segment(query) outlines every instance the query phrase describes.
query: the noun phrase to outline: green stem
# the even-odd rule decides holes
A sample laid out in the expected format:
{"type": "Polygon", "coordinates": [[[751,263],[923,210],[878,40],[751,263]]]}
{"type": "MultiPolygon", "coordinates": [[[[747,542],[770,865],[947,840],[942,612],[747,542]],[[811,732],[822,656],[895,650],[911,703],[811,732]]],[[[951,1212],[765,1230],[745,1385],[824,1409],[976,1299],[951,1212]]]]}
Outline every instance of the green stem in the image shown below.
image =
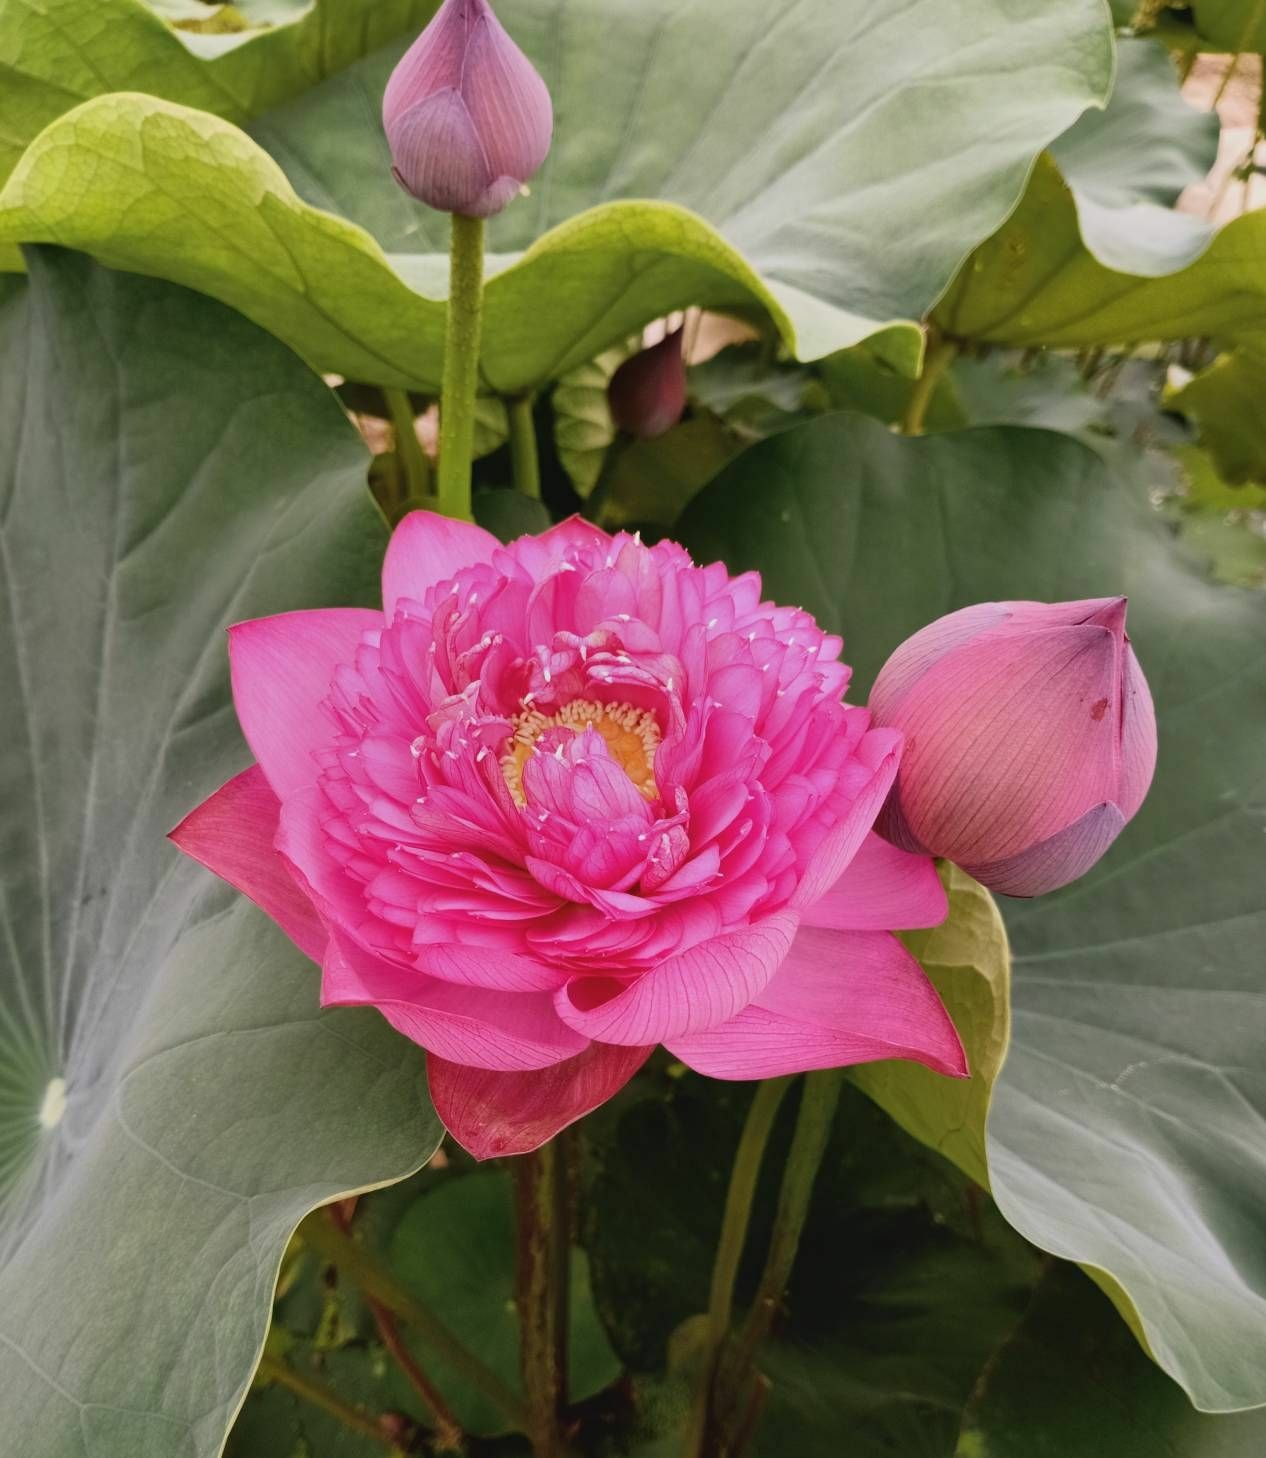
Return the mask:
{"type": "Polygon", "coordinates": [[[732,1168],[710,1288],[707,1335],[696,1398],[684,1453],[687,1458],[693,1458],[703,1444],[717,1357],[729,1329],[733,1306],[734,1287],[747,1236],[753,1200],[762,1163],[778,1109],[793,1079],[785,1077],[760,1082],[749,1109],[732,1168]]]}
{"type": "Polygon", "coordinates": [[[497,1375],[472,1353],[419,1301],[397,1284],[393,1276],[350,1236],[328,1219],[319,1215],[303,1224],[304,1241],[330,1261],[365,1294],[411,1325],[425,1345],[486,1396],[518,1431],[526,1431],[527,1409],[520,1399],[497,1375]]]}
{"type": "Polygon", "coordinates": [[[417,434],[415,415],[407,391],[384,387],[384,394],[395,438],[397,459],[406,478],[408,501],[416,503],[425,500],[431,493],[431,466],[417,434]]]}
{"type": "Polygon", "coordinates": [[[348,1403],[325,1385],[298,1372],[287,1363],[266,1353],[260,1360],[257,1377],[283,1386],[305,1401],[321,1409],[351,1430],[380,1443],[394,1455],[400,1451],[396,1443],[379,1425],[376,1421],[348,1403]]]}
{"type": "Polygon", "coordinates": [[[556,1139],[515,1161],[518,1237],[518,1296],[523,1384],[529,1411],[529,1433],[535,1458],[561,1458],[566,1452],[560,1423],[566,1403],[568,1284],[570,1256],[568,1175],[566,1154],[556,1139]]]}
{"type": "Polygon", "coordinates": [[[482,320],[483,280],[483,220],[454,213],[451,222],[450,291],[448,302],[441,403],[438,478],[438,508],[444,515],[471,521],[471,476],[482,320]]]}
{"type": "Polygon", "coordinates": [[[733,1455],[740,1451],[733,1440],[735,1425],[743,1425],[748,1412],[755,1359],[781,1305],[796,1256],[815,1181],[832,1127],[844,1076],[841,1069],[813,1072],[806,1076],[797,1123],[784,1174],[769,1251],[756,1297],[738,1334],[720,1362],[714,1392],[714,1427],[718,1442],[711,1452],[733,1455]]]}
{"type": "Polygon", "coordinates": [[[922,434],[927,411],[938,383],[960,350],[957,341],[943,337],[935,329],[930,329],[922,373],[914,384],[901,421],[901,430],[904,435],[915,436],[922,434]]]}
{"type": "Polygon", "coordinates": [[[532,397],[524,395],[510,399],[507,403],[514,482],[518,491],[527,496],[539,500],[541,496],[540,469],[532,397]]]}

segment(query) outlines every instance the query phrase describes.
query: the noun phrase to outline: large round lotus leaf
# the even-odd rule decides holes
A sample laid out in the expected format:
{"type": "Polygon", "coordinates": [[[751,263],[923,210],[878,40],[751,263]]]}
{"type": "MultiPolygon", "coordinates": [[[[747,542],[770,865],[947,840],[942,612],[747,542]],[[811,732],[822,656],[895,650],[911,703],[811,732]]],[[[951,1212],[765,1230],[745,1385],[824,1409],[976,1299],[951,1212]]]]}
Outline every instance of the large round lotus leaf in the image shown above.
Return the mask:
{"type": "Polygon", "coordinates": [[[1118,272],[1102,264],[1089,252],[1079,231],[1075,200],[1052,162],[1040,158],[1022,202],[1005,226],[976,252],[934,312],[939,328],[960,339],[1020,346],[1112,346],[1205,335],[1266,350],[1266,211],[1249,212],[1223,227],[1197,259],[1176,273],[1156,278],[1118,272]]]}
{"type": "Polygon", "coordinates": [[[1192,261],[1208,246],[1214,231],[1203,218],[1173,210],[1184,188],[1205,178],[1216,159],[1220,132],[1218,114],[1191,106],[1182,96],[1177,70],[1165,47],[1154,39],[1128,39],[1118,42],[1118,69],[1107,109],[1087,112],[1050,149],[1073,192],[1083,241],[1092,255],[1109,268],[1142,275],[1171,274],[1192,261]]]}
{"type": "Polygon", "coordinates": [[[1233,489],[1219,494],[1215,503],[1223,510],[1261,509],[1266,503],[1266,432],[1263,428],[1262,403],[1266,395],[1266,358],[1253,350],[1241,349],[1218,357],[1209,367],[1166,396],[1165,407],[1181,412],[1198,427],[1202,444],[1207,447],[1223,479],[1233,489]]]}
{"type": "Polygon", "coordinates": [[[434,1151],[440,1131],[425,1094],[422,1053],[370,1012],[319,1012],[317,970],[256,910],[175,851],[164,832],[249,759],[229,704],[223,627],[238,619],[311,604],[373,601],[384,532],[364,489],[366,454],[324,386],[273,340],[217,304],[165,284],[109,274],[74,254],[33,254],[30,281],[0,304],[0,334],[6,359],[23,362],[0,378],[0,682],[0,857],[0,1370],[5,1452],[27,1458],[214,1458],[263,1345],[280,1256],[297,1221],[317,1203],[406,1175],[434,1151]]]}
{"type": "Polygon", "coordinates": [[[1207,584],[1173,546],[1156,519],[1087,447],[1047,432],[1004,428],[904,440],[862,416],[829,416],[761,443],[724,470],[688,508],[679,532],[698,557],[762,571],[769,596],[802,604],[845,635],[846,657],[858,667],[858,699],[890,651],[923,623],[973,601],[1012,598],[1055,600],[1128,592],[1130,630],[1156,699],[1161,759],[1149,799],[1101,863],[1073,887],[1031,902],[1003,901],[1013,952],[1011,1049],[993,1091],[986,1146],[990,1184],[1003,1213],[1035,1244],[1091,1267],[1141,1328],[1157,1360],[1205,1410],[1229,1410],[1266,1403],[1266,1248],[1259,1231],[1265,1193],[1266,1009],[1261,983],[1266,873],[1266,791],[1261,750],[1266,714],[1266,598],[1207,584]]]}
{"type": "Polygon", "coordinates": [[[1045,1274],[1026,1313],[981,1374],[964,1417],[954,1458],[1257,1458],[1266,1448],[1266,1411],[1212,1415],[1195,1412],[1181,1391],[1156,1371],[1114,1317],[1110,1304],[1072,1267],[1056,1263],[1045,1274]]]}
{"type": "MultiPolygon", "coordinates": [[[[557,377],[670,310],[694,303],[770,319],[801,357],[818,357],[925,314],[971,249],[999,226],[1017,200],[1035,154],[1107,93],[1112,64],[1109,18],[1099,0],[913,0],[801,0],[772,14],[763,0],[505,0],[498,15],[539,67],[555,99],[555,143],[530,192],[492,223],[483,367],[488,388],[514,394],[557,377]]],[[[68,242],[116,265],[173,278],[224,299],[283,338],[318,367],[376,383],[435,389],[440,373],[447,220],[417,205],[392,182],[378,99],[403,42],[352,67],[256,126],[255,135],[282,165],[224,122],[148,99],[110,96],[68,114],[40,135],[0,196],[0,239],[68,242]]],[[[922,344],[910,324],[887,334],[888,357],[912,374],[922,344]]]]}

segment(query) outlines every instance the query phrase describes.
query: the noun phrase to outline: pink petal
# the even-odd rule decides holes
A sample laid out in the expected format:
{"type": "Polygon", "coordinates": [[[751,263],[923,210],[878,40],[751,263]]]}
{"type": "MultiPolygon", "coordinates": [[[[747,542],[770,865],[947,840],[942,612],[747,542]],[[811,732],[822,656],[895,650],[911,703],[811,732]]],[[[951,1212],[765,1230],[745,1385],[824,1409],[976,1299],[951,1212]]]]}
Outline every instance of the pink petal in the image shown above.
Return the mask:
{"type": "Polygon", "coordinates": [[[1047,839],[1012,856],[990,862],[963,867],[991,890],[1015,897],[1034,897],[1056,889],[1080,877],[1100,859],[1125,825],[1125,818],[1116,804],[1106,803],[1093,808],[1071,824],[1047,839]]]}
{"type": "Polygon", "coordinates": [[[369,918],[363,887],[351,877],[329,852],[320,817],[330,809],[320,787],[310,787],[290,796],[282,807],[276,837],[276,849],[295,879],[319,909],[326,922],[354,931],[369,918]]]}
{"type": "Polygon", "coordinates": [[[586,1048],[588,1040],[566,1027],[555,1014],[549,993],[513,993],[443,982],[418,971],[386,961],[336,932],[331,938],[323,969],[321,1002],[323,1006],[374,1005],[399,1032],[430,1051],[452,1061],[486,1069],[522,1071],[542,1068],[569,1059],[586,1048]]]}
{"type": "Polygon", "coordinates": [[[314,784],[318,775],[313,753],[329,747],[334,736],[333,724],[319,706],[329,695],[336,668],[353,660],[363,634],[382,628],[382,614],[366,609],[323,609],[288,613],[241,623],[229,629],[229,650],[233,697],[242,730],[271,787],[280,799],[314,784]]]}
{"type": "Polygon", "coordinates": [[[553,557],[562,558],[572,551],[585,551],[596,548],[605,549],[613,540],[608,532],[574,514],[536,536],[533,540],[545,546],[553,557]]]}
{"type": "Polygon", "coordinates": [[[1133,818],[1149,789],[1157,761],[1157,729],[1153,702],[1146,680],[1128,640],[1125,646],[1125,681],[1123,687],[1123,733],[1121,755],[1121,775],[1116,800],[1126,821],[1133,818]]]}
{"type": "Polygon", "coordinates": [[[882,668],[870,693],[868,704],[877,723],[891,723],[895,707],[917,680],[949,652],[989,629],[998,627],[1010,621],[1012,604],[992,602],[973,605],[940,617],[906,639],[892,654],[882,668]]]}
{"type": "Polygon", "coordinates": [[[462,93],[494,174],[513,178],[514,190],[537,171],[549,151],[553,124],[552,100],[544,81],[500,23],[490,6],[483,6],[483,12],[470,31],[462,78],[462,93]]]}
{"type": "Polygon", "coordinates": [[[856,759],[871,772],[846,814],[817,849],[790,903],[793,909],[805,908],[821,898],[839,879],[869,833],[897,775],[902,753],[902,734],[895,729],[868,730],[857,746],[856,759]]]}
{"type": "Polygon", "coordinates": [[[731,1021],[691,1036],[668,1039],[669,1052],[700,1073],[721,1079],[750,1080],[890,1058],[909,1059],[951,1076],[966,1076],[967,1066],[961,1042],[937,993],[916,961],[894,937],[883,933],[831,931],[803,928],[777,975],[754,1003],[731,1021]]]}
{"type": "Polygon", "coordinates": [[[386,552],[382,576],[384,610],[389,621],[394,615],[397,601],[402,597],[421,602],[430,588],[453,577],[463,568],[482,562],[490,562],[499,545],[495,536],[475,525],[443,517],[427,511],[413,511],[404,517],[394,531],[386,552]]]}
{"type": "Polygon", "coordinates": [[[395,178],[405,190],[434,209],[486,217],[480,206],[481,200],[495,180],[468,109],[458,90],[450,88],[437,91],[390,118],[386,125],[395,178]]]}
{"type": "Polygon", "coordinates": [[[613,539],[599,528],[577,516],[572,516],[537,536],[524,536],[516,539],[505,548],[514,561],[538,582],[549,577],[556,564],[569,559],[584,559],[598,553],[607,553],[613,539]]]}
{"type": "Polygon", "coordinates": [[[415,961],[420,970],[443,981],[469,986],[512,993],[537,992],[552,992],[566,982],[568,974],[562,969],[526,956],[496,948],[452,943],[434,943],[417,947],[415,961]]]}
{"type": "Polygon", "coordinates": [[[783,911],[749,927],[701,943],[668,959],[625,985],[599,977],[577,977],[555,995],[558,1016],[579,1033],[599,1041],[631,1046],[651,1044],[712,1026],[733,1017],[767,985],[790,948],[797,924],[796,916],[783,911]]]}
{"type": "Polygon", "coordinates": [[[622,1047],[594,1043],[577,1055],[545,1069],[527,1072],[496,1072],[453,1063],[431,1054],[427,1061],[430,1093],[437,1113],[453,1138],[478,1160],[529,1153],[613,1096],[635,1074],[653,1050],[649,1047],[622,1047]]]}
{"type": "Polygon", "coordinates": [[[311,901],[298,886],[274,846],[281,805],[259,766],[253,765],[221,787],[172,830],[168,837],[184,852],[244,893],[270,916],[306,955],[318,963],[322,962],[329,934],[311,901]]]}
{"type": "Polygon", "coordinates": [[[1113,800],[1120,772],[1116,721],[1108,706],[1117,701],[1115,640],[1112,631],[1094,624],[984,634],[931,668],[896,710],[907,739],[898,784],[901,809],[912,834],[932,851],[966,865],[1007,858],[1069,825],[1096,805],[1113,800]]]}
{"type": "Polygon", "coordinates": [[[803,911],[803,925],[841,930],[879,931],[939,926],[948,913],[948,900],[932,858],[903,851],[870,832],[839,880],[824,896],[803,911]]]}

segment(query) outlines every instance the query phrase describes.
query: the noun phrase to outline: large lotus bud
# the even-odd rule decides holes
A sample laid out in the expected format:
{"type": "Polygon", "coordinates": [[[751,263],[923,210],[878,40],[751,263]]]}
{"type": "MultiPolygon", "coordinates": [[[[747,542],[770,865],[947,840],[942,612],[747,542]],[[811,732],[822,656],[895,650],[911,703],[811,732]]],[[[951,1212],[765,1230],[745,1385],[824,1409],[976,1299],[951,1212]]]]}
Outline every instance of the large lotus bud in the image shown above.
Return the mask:
{"type": "Polygon", "coordinates": [[[876,828],[895,844],[949,858],[996,892],[1029,897],[1055,889],[1083,874],[1101,857],[1140,805],[1151,782],[1156,758],[1156,725],[1150,693],[1125,631],[1126,599],[1111,598],[1056,604],[1009,602],[976,605],[939,619],[901,644],[882,670],[869,699],[875,725],[901,728],[905,742],[899,774],[876,828]]]}
{"type": "Polygon", "coordinates": [[[392,73],[384,96],[383,119],[397,179],[408,192],[435,209],[484,218],[501,211],[542,163],[550,147],[553,107],[544,81],[499,23],[486,0],[447,0],[392,73]]]}
{"type": "Polygon", "coordinates": [[[682,350],[683,330],[678,328],[653,347],[640,352],[624,362],[611,378],[608,395],[612,418],[619,429],[639,439],[651,439],[663,434],[679,422],[685,409],[687,396],[685,367],[682,350]]]}

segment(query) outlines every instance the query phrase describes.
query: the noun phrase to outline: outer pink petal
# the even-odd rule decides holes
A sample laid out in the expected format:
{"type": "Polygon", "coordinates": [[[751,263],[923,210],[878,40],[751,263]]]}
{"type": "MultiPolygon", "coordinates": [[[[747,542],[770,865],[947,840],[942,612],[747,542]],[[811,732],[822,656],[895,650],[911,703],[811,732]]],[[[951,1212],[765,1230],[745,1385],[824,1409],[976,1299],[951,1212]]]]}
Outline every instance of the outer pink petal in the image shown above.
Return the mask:
{"type": "Polygon", "coordinates": [[[902,851],[873,833],[866,835],[859,850],[839,880],[824,896],[803,911],[803,925],[841,930],[882,931],[939,926],[948,913],[948,900],[932,858],[902,851]]]}
{"type": "Polygon", "coordinates": [[[922,675],[949,653],[987,631],[998,629],[1047,628],[1083,624],[1089,621],[1103,622],[1115,611],[1124,607],[1124,599],[1118,597],[1051,603],[1021,600],[974,604],[934,620],[902,643],[892,654],[880,672],[869,697],[869,706],[878,724],[891,723],[901,700],[922,675]]]}
{"type": "Polygon", "coordinates": [[[437,515],[427,511],[413,511],[403,518],[392,535],[384,560],[382,579],[384,610],[388,619],[394,615],[396,603],[401,597],[421,601],[430,588],[451,578],[463,568],[482,562],[490,562],[500,545],[494,536],[478,526],[437,515]]]}
{"type": "Polygon", "coordinates": [[[696,1034],[668,1040],[668,1050],[696,1071],[719,1079],[750,1080],[890,1058],[912,1059],[946,1075],[966,1076],[967,1065],[961,1042],[937,993],[915,960],[894,937],[886,934],[802,929],[779,973],[752,1006],[727,1023],[696,1034]]]}
{"type": "Polygon", "coordinates": [[[870,693],[868,704],[877,723],[891,723],[892,712],[906,693],[921,676],[949,652],[988,630],[1005,624],[1011,617],[1010,604],[992,602],[973,605],[946,615],[925,626],[903,642],[891,655],[881,670],[870,693]]]}
{"type": "Polygon", "coordinates": [[[329,936],[313,905],[295,881],[274,846],[281,805],[259,766],[253,765],[221,787],[170,832],[170,838],[185,853],[243,892],[266,912],[307,956],[320,964],[329,936]]]}
{"type": "Polygon", "coordinates": [[[388,962],[335,932],[323,961],[322,1006],[374,1005],[398,1031],[430,1051],[453,1061],[487,1069],[518,1071],[542,1068],[569,1059],[586,1048],[588,1040],[565,1026],[556,1015],[548,993],[507,993],[443,982],[418,971],[388,962]]]}
{"type": "Polygon", "coordinates": [[[318,773],[313,752],[331,745],[334,727],[319,706],[329,694],[336,666],[352,661],[363,634],[381,628],[382,614],[362,609],[324,609],[289,613],[240,623],[229,629],[229,650],[233,696],[241,728],[272,788],[283,801],[298,790],[314,784],[318,773]]]}
{"type": "Polygon", "coordinates": [[[430,1093],[437,1112],[453,1138],[478,1159],[529,1153],[613,1096],[637,1072],[653,1049],[649,1047],[620,1047],[595,1043],[580,1054],[545,1069],[529,1072],[496,1072],[453,1063],[431,1054],[427,1061],[430,1093]]]}
{"type": "Polygon", "coordinates": [[[816,852],[790,903],[792,909],[800,910],[820,899],[840,878],[870,831],[896,777],[902,754],[902,734],[895,729],[869,730],[858,744],[856,755],[871,771],[870,778],[862,787],[845,817],[830,833],[816,852]]]}
{"type": "Polygon", "coordinates": [[[712,939],[668,959],[594,1006],[592,998],[619,985],[612,979],[577,977],[556,993],[555,1003],[559,1016],[576,1031],[595,1040],[627,1046],[644,1046],[703,1029],[733,1017],[765,987],[789,951],[799,918],[782,911],[753,926],[712,939]]]}
{"type": "Polygon", "coordinates": [[[1157,759],[1157,730],[1154,707],[1148,685],[1131,646],[1125,644],[1123,699],[1123,733],[1121,755],[1121,776],[1116,800],[1126,821],[1132,819],[1146,795],[1151,783],[1157,759]]]}
{"type": "Polygon", "coordinates": [[[1012,856],[1070,824],[1094,806],[1114,798],[1119,778],[1117,723],[1110,706],[1116,702],[1116,643],[1111,630],[1095,624],[1032,629],[1022,633],[986,633],[927,671],[897,709],[907,739],[898,782],[901,810],[911,831],[929,850],[965,865],[1012,856]]]}
{"type": "Polygon", "coordinates": [[[1015,897],[1034,897],[1059,888],[1086,873],[1105,853],[1125,825],[1125,818],[1116,804],[1106,803],[1093,808],[1070,825],[1047,839],[1015,855],[991,862],[963,866],[977,879],[992,890],[1015,897]]]}

